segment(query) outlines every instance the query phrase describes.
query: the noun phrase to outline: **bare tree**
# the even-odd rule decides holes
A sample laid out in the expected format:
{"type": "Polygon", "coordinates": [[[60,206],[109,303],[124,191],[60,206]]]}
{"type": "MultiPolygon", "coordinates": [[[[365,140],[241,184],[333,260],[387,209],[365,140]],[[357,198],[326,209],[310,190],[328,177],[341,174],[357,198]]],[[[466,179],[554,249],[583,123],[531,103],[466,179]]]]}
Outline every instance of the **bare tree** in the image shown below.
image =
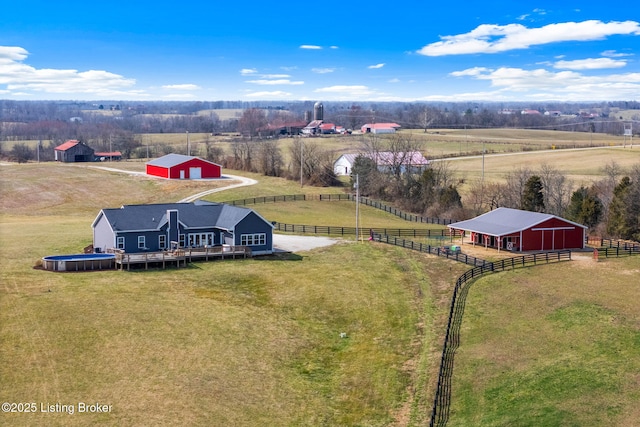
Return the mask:
{"type": "Polygon", "coordinates": [[[255,108],[251,108],[245,110],[242,115],[238,122],[238,130],[243,136],[247,136],[251,139],[259,134],[259,130],[267,124],[267,118],[264,110],[255,108]]]}
{"type": "Polygon", "coordinates": [[[566,210],[570,202],[572,185],[565,175],[558,170],[547,164],[542,164],[540,170],[537,174],[541,179],[543,187],[545,212],[553,215],[562,216],[566,210]]]}
{"type": "Polygon", "coordinates": [[[505,207],[520,209],[522,208],[522,197],[525,191],[527,182],[531,177],[533,173],[529,168],[522,168],[516,169],[506,175],[506,184],[504,188],[504,197],[503,201],[505,207]]]}
{"type": "Polygon", "coordinates": [[[280,176],[282,171],[283,164],[283,160],[280,149],[277,144],[277,140],[269,139],[270,140],[265,140],[258,143],[257,152],[258,171],[266,176],[280,176]]]}

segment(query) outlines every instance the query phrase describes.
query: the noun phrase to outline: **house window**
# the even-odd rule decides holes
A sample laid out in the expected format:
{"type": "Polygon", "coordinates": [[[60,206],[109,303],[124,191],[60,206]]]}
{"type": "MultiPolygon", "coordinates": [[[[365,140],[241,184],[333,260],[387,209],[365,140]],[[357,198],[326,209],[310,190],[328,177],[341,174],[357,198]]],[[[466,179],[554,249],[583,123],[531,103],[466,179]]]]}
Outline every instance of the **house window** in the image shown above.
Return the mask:
{"type": "Polygon", "coordinates": [[[179,234],[179,247],[184,248],[186,245],[186,239],[185,234],[179,234]]]}
{"type": "Polygon", "coordinates": [[[241,246],[257,246],[266,244],[266,233],[256,233],[254,234],[243,234],[239,237],[241,237],[241,246]]]}
{"type": "Polygon", "coordinates": [[[159,249],[161,250],[166,249],[167,245],[166,244],[166,235],[159,235],[159,249]]]}
{"type": "Polygon", "coordinates": [[[146,249],[146,241],[145,236],[138,236],[138,249],[146,249]]]}
{"type": "Polygon", "coordinates": [[[213,233],[193,233],[189,235],[189,246],[194,247],[213,246],[213,242],[214,238],[213,233]]]}
{"type": "Polygon", "coordinates": [[[116,242],[116,248],[119,249],[125,249],[125,238],[123,237],[117,237],[116,242]]]}

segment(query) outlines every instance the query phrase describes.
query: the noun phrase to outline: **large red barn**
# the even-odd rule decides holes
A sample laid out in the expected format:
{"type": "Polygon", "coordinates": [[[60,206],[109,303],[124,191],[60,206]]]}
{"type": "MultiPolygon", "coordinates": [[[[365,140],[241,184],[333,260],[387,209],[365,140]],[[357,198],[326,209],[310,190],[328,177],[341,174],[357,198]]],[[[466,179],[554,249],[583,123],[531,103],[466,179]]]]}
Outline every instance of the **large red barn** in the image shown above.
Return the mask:
{"type": "Polygon", "coordinates": [[[517,251],[545,251],[567,249],[584,249],[587,227],[583,225],[549,214],[526,211],[501,207],[472,219],[447,225],[452,230],[458,230],[470,233],[471,243],[493,248],[517,251]]]}
{"type": "Polygon", "coordinates": [[[171,179],[209,179],[221,177],[221,166],[212,162],[196,157],[172,153],[153,160],[146,164],[146,174],[171,179]]]}

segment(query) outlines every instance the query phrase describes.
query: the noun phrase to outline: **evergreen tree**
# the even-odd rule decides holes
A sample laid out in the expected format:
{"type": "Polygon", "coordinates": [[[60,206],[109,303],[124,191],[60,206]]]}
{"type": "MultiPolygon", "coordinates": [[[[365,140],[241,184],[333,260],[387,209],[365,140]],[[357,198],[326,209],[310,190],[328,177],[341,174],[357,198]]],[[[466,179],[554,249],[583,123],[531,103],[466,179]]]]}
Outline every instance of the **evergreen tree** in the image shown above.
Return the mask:
{"type": "Polygon", "coordinates": [[[611,236],[623,239],[629,239],[640,240],[640,173],[636,173],[633,180],[626,175],[615,188],[613,197],[609,209],[609,215],[607,225],[607,231],[611,236]]]}
{"type": "Polygon", "coordinates": [[[581,187],[572,194],[570,203],[565,214],[568,219],[585,225],[592,228],[600,222],[603,212],[603,205],[596,195],[591,191],[584,187],[581,187]]]}
{"type": "Polygon", "coordinates": [[[527,181],[522,195],[521,204],[522,209],[524,210],[536,212],[544,212],[545,208],[544,201],[543,187],[541,179],[539,176],[533,175],[527,181]]]}

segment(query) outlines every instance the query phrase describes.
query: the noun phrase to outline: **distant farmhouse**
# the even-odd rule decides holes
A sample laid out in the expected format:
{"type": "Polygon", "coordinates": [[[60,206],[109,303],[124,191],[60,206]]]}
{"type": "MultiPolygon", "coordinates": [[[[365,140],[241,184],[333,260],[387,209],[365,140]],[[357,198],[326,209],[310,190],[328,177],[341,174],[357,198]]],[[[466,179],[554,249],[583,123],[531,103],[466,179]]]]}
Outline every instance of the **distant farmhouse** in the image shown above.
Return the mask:
{"type": "Polygon", "coordinates": [[[146,164],[146,171],[147,175],[170,179],[212,179],[221,177],[221,166],[212,162],[196,157],[172,153],[153,160],[146,164]]]}
{"type": "Polygon", "coordinates": [[[163,251],[168,249],[210,247],[226,245],[249,247],[253,255],[269,254],[273,253],[273,225],[251,209],[224,204],[199,201],[192,203],[180,203],[137,205],[126,205],[119,208],[101,210],[93,222],[93,248],[98,252],[106,252],[113,249],[131,253],[163,251]]]}
{"type": "Polygon", "coordinates": [[[421,173],[428,167],[429,161],[419,151],[412,151],[408,152],[380,152],[373,154],[350,153],[341,155],[334,163],[334,173],[337,175],[347,176],[351,174],[353,166],[357,157],[362,156],[375,160],[378,170],[382,172],[394,172],[396,168],[401,174],[408,173],[421,173]]]}
{"type": "Polygon", "coordinates": [[[376,123],[372,124],[366,124],[361,127],[361,133],[383,134],[387,134],[396,133],[397,129],[401,127],[399,124],[393,123],[376,123]]]}
{"type": "Polygon", "coordinates": [[[94,149],[83,143],[77,140],[69,140],[64,143],[54,148],[54,160],[67,163],[78,162],[93,162],[95,159],[94,149]]]}
{"type": "Polygon", "coordinates": [[[258,129],[259,135],[263,137],[268,137],[290,135],[297,135],[301,133],[308,123],[305,121],[294,121],[290,122],[284,122],[276,124],[269,124],[263,127],[258,129]]]}
{"type": "Polygon", "coordinates": [[[501,207],[472,219],[447,225],[451,230],[470,232],[470,243],[490,248],[503,249],[517,251],[547,251],[567,249],[584,249],[587,227],[583,225],[549,214],[540,213],[501,207]]]}

